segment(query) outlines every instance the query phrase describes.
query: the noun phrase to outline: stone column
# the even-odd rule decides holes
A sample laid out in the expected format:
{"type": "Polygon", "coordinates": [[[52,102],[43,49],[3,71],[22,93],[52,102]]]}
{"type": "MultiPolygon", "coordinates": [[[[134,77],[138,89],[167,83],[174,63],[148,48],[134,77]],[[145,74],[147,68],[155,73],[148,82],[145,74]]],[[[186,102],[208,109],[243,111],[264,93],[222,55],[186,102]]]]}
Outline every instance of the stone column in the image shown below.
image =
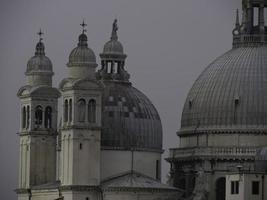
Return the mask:
{"type": "Polygon", "coordinates": [[[43,107],[42,110],[42,119],[41,128],[45,128],[45,107],[43,107]]]}
{"type": "Polygon", "coordinates": [[[111,64],[111,74],[115,73],[114,72],[114,61],[112,61],[111,64]]]}
{"type": "Polygon", "coordinates": [[[264,4],[261,4],[259,8],[259,15],[258,19],[259,17],[259,23],[258,21],[259,27],[259,31],[261,35],[264,35],[265,28],[264,13],[264,4]]]}
{"type": "Polygon", "coordinates": [[[250,34],[253,28],[254,13],[254,12],[253,8],[251,4],[249,4],[249,7],[247,9],[247,24],[248,34],[250,34]]]}
{"type": "Polygon", "coordinates": [[[88,108],[89,104],[88,98],[87,100],[86,98],[85,111],[85,122],[86,124],[89,123],[89,117],[88,119],[89,112],[88,108]]]}

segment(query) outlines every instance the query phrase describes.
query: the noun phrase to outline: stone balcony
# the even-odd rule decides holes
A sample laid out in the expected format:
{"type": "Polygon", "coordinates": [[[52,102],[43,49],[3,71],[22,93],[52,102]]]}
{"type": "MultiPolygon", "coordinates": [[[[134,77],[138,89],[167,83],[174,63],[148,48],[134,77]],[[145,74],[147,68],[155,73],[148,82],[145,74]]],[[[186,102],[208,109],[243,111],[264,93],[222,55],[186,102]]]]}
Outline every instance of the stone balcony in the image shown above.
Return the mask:
{"type": "Polygon", "coordinates": [[[264,35],[237,35],[233,36],[233,48],[244,47],[252,47],[256,46],[267,45],[267,36],[266,34],[264,35]]]}
{"type": "Polygon", "coordinates": [[[254,159],[256,153],[259,148],[255,147],[192,147],[188,148],[178,148],[170,149],[169,158],[167,158],[168,161],[175,160],[190,160],[195,159],[193,160],[204,159],[238,159],[242,158],[247,159],[254,159]]]}

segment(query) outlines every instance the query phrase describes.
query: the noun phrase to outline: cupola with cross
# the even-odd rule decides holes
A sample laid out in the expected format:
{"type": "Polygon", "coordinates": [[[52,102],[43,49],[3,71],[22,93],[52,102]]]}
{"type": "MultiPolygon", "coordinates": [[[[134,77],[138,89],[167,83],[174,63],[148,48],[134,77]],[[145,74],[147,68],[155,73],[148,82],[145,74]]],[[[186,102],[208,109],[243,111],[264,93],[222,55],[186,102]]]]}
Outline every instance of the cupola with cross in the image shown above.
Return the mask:
{"type": "Polygon", "coordinates": [[[53,74],[52,64],[51,60],[45,55],[45,47],[43,41],[42,43],[43,38],[43,36],[42,38],[43,33],[40,28],[40,30],[38,33],[39,37],[39,41],[36,46],[35,55],[31,58],[29,60],[27,64],[27,68],[25,74],[27,77],[27,84],[30,85],[34,86],[41,85],[46,85],[51,86],[52,84],[52,77],[54,73],[53,74]]]}
{"type": "Polygon", "coordinates": [[[85,34],[86,30],[85,27],[88,25],[83,21],[81,25],[82,27],[82,33],[79,35],[77,47],[72,50],[69,56],[69,61],[67,65],[69,68],[69,77],[72,78],[82,78],[90,76],[91,78],[95,78],[94,72],[97,65],[96,61],[96,57],[92,49],[88,47],[87,40],[87,35],[85,34]]]}

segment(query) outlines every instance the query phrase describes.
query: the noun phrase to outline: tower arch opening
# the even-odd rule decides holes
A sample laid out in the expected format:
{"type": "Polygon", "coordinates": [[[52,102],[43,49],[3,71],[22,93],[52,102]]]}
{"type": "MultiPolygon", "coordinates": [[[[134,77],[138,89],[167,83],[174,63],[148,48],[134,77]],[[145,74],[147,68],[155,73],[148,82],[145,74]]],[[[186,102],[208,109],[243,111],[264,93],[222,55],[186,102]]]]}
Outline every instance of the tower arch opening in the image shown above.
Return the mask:
{"type": "Polygon", "coordinates": [[[26,108],[27,107],[23,106],[22,113],[22,127],[23,129],[26,128],[26,108]]]}
{"type": "Polygon", "coordinates": [[[45,128],[52,128],[52,108],[49,106],[47,106],[45,110],[45,128]]]}
{"type": "Polygon", "coordinates": [[[67,98],[64,102],[64,122],[68,122],[68,101],[67,98]]]}
{"type": "Polygon", "coordinates": [[[42,125],[43,119],[43,110],[42,105],[41,107],[40,105],[36,107],[35,110],[35,124],[38,126],[36,127],[40,127],[42,125]]]}
{"type": "Polygon", "coordinates": [[[88,107],[88,122],[91,123],[95,123],[96,121],[96,101],[94,99],[90,99],[92,100],[89,100],[88,107]]]}
{"type": "Polygon", "coordinates": [[[85,99],[81,98],[83,99],[79,99],[78,102],[77,107],[78,105],[78,111],[77,109],[78,113],[78,121],[81,122],[85,122],[85,115],[86,103],[85,99]]]}

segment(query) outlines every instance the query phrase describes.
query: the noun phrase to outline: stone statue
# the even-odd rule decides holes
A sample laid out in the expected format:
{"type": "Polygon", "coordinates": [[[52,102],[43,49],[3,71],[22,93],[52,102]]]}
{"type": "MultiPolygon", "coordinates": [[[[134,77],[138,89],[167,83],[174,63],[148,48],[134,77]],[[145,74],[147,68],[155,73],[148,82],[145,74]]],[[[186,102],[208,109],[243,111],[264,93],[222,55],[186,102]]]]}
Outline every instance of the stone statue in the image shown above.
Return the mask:
{"type": "Polygon", "coordinates": [[[199,167],[197,174],[195,185],[195,186],[191,200],[207,200],[208,198],[208,193],[207,176],[204,171],[202,167],[199,167]]]}
{"type": "Polygon", "coordinates": [[[118,30],[117,19],[115,19],[112,26],[112,32],[111,39],[113,40],[117,40],[118,39],[117,32],[118,30]]]}

